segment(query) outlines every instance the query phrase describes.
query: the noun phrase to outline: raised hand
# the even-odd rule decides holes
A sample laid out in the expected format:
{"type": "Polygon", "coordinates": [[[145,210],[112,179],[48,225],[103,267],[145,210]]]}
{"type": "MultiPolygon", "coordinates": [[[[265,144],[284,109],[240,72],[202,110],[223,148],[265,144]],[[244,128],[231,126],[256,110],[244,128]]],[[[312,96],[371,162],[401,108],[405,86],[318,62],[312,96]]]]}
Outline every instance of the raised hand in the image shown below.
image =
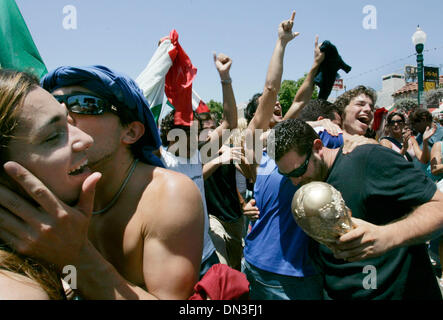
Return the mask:
{"type": "Polygon", "coordinates": [[[315,40],[314,58],[314,64],[318,66],[319,65],[322,63],[325,57],[325,53],[320,50],[321,43],[319,47],[318,41],[319,37],[317,34],[315,40]]]}
{"type": "Polygon", "coordinates": [[[403,149],[407,150],[409,147],[409,141],[411,137],[412,133],[411,130],[405,130],[402,136],[402,141],[403,149]]]}
{"type": "Polygon", "coordinates": [[[28,201],[4,186],[0,186],[0,238],[19,253],[46,261],[55,265],[61,270],[64,266],[75,263],[82,251],[88,243],[87,232],[92,211],[96,184],[101,177],[101,173],[93,173],[84,181],[79,201],[76,207],[70,207],[61,201],[38,179],[29,171],[17,163],[8,161],[4,166],[5,172],[19,184],[24,190],[37,204],[28,201]]]}
{"type": "Polygon", "coordinates": [[[423,134],[423,141],[427,141],[430,138],[435,134],[437,128],[435,123],[432,123],[432,125],[427,127],[426,128],[425,132],[423,134]]]}
{"type": "Polygon", "coordinates": [[[219,151],[220,155],[220,162],[223,164],[228,164],[232,162],[237,163],[241,163],[244,158],[243,154],[242,153],[242,147],[231,147],[224,145],[222,147],[219,151]]]}
{"type": "Polygon", "coordinates": [[[278,30],[278,35],[280,40],[285,44],[286,44],[295,38],[295,37],[299,35],[299,32],[292,32],[292,30],[294,22],[296,11],[295,13],[295,9],[292,13],[291,18],[280,23],[278,30]]]}
{"type": "Polygon", "coordinates": [[[218,54],[218,57],[214,51],[213,56],[215,65],[219,73],[222,80],[225,80],[229,79],[229,73],[232,63],[232,61],[230,57],[222,53],[218,54]]]}

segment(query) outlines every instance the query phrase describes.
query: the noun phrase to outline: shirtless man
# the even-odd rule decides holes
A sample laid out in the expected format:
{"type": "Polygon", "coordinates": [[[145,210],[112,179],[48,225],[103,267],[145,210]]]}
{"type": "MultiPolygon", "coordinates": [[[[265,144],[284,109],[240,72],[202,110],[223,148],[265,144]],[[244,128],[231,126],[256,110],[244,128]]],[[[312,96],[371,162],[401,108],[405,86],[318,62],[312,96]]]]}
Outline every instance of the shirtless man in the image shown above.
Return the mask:
{"type": "MultiPolygon", "coordinates": [[[[160,162],[151,152],[159,147],[159,140],[150,111],[142,94],[133,81],[104,67],[95,66],[86,68],[61,67],[48,74],[43,81],[43,86],[68,108],[70,116],[76,126],[93,137],[95,143],[87,152],[90,169],[101,172],[102,176],[96,187],[96,195],[91,216],[92,202],[79,208],[70,207],[61,202],[41,183],[24,168],[18,165],[6,171],[44,208],[36,208],[9,191],[0,188],[0,204],[5,206],[18,217],[13,229],[4,223],[0,224],[0,236],[20,252],[46,260],[61,269],[68,264],[76,267],[78,292],[86,299],[185,299],[189,297],[198,278],[203,242],[203,211],[201,197],[197,188],[191,180],[180,174],[148,164],[160,162]],[[16,230],[12,235],[4,234],[3,229],[16,230]],[[31,232],[32,237],[26,237],[25,229],[31,232]],[[19,217],[25,221],[19,223],[19,217]]],[[[5,213],[0,212],[0,222],[5,213]]]]}

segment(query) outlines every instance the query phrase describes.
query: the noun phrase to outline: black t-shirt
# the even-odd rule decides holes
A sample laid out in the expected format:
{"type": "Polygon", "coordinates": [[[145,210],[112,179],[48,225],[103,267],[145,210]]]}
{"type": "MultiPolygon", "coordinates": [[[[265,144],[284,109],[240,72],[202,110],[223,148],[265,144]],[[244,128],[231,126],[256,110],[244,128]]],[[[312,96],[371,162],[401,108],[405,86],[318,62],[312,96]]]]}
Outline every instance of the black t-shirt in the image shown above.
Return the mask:
{"type": "Polygon", "coordinates": [[[243,215],[237,191],[235,173],[236,175],[236,168],[234,164],[223,164],[208,178],[204,181],[206,201],[208,213],[215,216],[221,220],[229,222],[237,219],[243,215]]]}
{"type": "MultiPolygon", "coordinates": [[[[364,145],[356,148],[351,154],[343,155],[340,149],[326,181],[340,191],[346,204],[352,211],[352,216],[377,225],[384,225],[399,219],[412,212],[413,208],[429,201],[436,192],[436,185],[399,154],[389,149],[379,145],[364,145]]],[[[441,294],[424,244],[398,248],[390,251],[382,256],[355,262],[346,262],[340,259],[335,259],[332,253],[326,246],[316,244],[311,247],[313,256],[324,273],[326,298],[337,299],[441,299],[441,294]]]]}

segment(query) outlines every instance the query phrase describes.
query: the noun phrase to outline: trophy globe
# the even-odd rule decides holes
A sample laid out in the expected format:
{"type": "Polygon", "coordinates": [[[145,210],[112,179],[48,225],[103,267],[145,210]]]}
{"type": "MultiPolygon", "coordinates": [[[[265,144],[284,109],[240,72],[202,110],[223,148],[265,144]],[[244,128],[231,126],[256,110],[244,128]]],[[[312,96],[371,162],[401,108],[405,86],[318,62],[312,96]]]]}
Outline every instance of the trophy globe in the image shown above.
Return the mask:
{"type": "Polygon", "coordinates": [[[297,223],[310,237],[319,242],[326,245],[333,243],[342,235],[354,228],[351,219],[351,210],[347,208],[340,192],[327,183],[315,181],[304,185],[298,189],[293,198],[291,207],[293,215],[297,223]]]}

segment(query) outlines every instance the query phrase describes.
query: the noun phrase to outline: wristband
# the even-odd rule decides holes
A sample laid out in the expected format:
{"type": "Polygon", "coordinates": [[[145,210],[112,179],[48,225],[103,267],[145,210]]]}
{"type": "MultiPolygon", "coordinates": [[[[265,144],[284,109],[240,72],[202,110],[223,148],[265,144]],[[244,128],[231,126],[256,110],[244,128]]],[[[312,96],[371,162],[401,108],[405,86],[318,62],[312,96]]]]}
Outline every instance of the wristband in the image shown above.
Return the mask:
{"type": "Polygon", "coordinates": [[[232,83],[232,79],[230,78],[225,80],[222,79],[221,82],[223,84],[231,84],[232,83]]]}

